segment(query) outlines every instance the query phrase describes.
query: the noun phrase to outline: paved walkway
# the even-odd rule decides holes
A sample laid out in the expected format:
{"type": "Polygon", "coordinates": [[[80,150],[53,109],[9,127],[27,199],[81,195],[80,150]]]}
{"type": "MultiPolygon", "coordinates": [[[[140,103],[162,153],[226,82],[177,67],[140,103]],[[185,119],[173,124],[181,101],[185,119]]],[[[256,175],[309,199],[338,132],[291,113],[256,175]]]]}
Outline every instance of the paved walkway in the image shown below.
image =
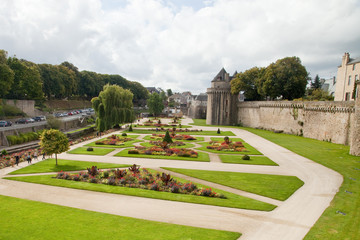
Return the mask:
{"type": "MultiPolygon", "coordinates": [[[[195,169],[287,175],[296,176],[306,183],[287,200],[282,202],[232,189],[227,190],[256,199],[260,198],[266,202],[271,202],[278,206],[274,211],[268,212],[246,210],[170,201],[152,199],[79,190],[28,183],[0,179],[0,194],[89,210],[119,215],[178,224],[208,228],[240,232],[244,235],[239,239],[258,240],[267,240],[271,239],[284,240],[292,239],[293,240],[302,239],[328,206],[342,183],[342,176],[334,171],[291,152],[254,134],[238,129],[229,129],[279,165],[280,166],[266,166],[235,164],[224,164],[218,161],[202,162],[113,157],[114,152],[105,156],[87,156],[63,153],[58,158],[85,161],[97,161],[113,163],[137,164],[149,168],[169,167],[195,169]]],[[[22,162],[19,167],[0,169],[0,178],[15,169],[28,165],[22,162]]],[[[184,118],[181,124],[186,125],[193,120],[184,118]]],[[[194,127],[206,130],[217,130],[217,128],[201,127],[194,127]]],[[[89,142],[85,142],[71,147],[76,148],[89,142]]]]}

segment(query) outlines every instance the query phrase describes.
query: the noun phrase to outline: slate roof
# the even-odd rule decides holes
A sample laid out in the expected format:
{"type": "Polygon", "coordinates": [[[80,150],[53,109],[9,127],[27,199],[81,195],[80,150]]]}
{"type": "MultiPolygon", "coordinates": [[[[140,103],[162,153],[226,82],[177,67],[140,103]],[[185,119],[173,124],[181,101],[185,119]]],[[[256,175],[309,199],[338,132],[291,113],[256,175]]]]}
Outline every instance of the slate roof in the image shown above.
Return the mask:
{"type": "Polygon", "coordinates": [[[212,82],[219,81],[225,81],[225,74],[227,73],[225,69],[223,67],[220,71],[215,77],[212,81],[212,82]]]}
{"type": "Polygon", "coordinates": [[[347,63],[348,65],[351,64],[359,63],[360,62],[360,58],[356,58],[354,59],[349,59],[351,60],[347,63]]]}

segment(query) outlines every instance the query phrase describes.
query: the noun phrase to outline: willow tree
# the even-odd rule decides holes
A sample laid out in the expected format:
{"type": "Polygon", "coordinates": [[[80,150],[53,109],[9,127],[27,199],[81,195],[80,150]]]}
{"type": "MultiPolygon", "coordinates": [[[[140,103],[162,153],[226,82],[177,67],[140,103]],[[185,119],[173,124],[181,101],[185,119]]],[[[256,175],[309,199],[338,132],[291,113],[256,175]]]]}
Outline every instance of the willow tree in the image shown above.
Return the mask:
{"type": "Polygon", "coordinates": [[[117,85],[110,85],[108,84],[103,87],[103,91],[100,92],[98,97],[94,97],[92,100],[92,104],[97,116],[96,126],[99,131],[104,131],[109,129],[117,125],[120,125],[124,123],[128,123],[134,121],[133,102],[132,104],[133,95],[130,90],[126,90],[121,87],[117,85]]]}

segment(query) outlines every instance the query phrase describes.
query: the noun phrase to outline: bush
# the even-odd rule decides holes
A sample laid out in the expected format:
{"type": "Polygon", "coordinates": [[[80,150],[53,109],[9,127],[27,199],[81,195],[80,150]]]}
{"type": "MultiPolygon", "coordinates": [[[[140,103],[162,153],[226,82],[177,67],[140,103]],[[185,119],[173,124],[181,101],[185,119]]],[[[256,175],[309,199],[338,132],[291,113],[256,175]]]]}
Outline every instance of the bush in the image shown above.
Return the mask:
{"type": "Polygon", "coordinates": [[[95,150],[91,147],[89,147],[88,146],[87,151],[93,151],[95,150]]]}
{"type": "Polygon", "coordinates": [[[218,127],[217,134],[221,134],[221,132],[219,128],[218,127]]]}
{"type": "Polygon", "coordinates": [[[108,178],[109,176],[109,172],[108,171],[104,171],[103,174],[104,178],[108,178]]]}
{"type": "Polygon", "coordinates": [[[5,150],[7,149],[3,149],[1,152],[1,155],[5,156],[6,155],[9,153],[5,150]]]}
{"type": "Polygon", "coordinates": [[[128,150],[128,154],[139,154],[139,151],[135,149],[130,149],[132,150],[128,150]]]}
{"type": "Polygon", "coordinates": [[[246,155],[245,155],[241,158],[244,160],[250,160],[250,156],[246,155]]]}
{"type": "Polygon", "coordinates": [[[2,110],[2,111],[4,114],[4,116],[20,116],[25,117],[26,115],[25,113],[20,110],[20,109],[16,107],[11,105],[6,105],[6,104],[1,106],[2,110]]]}
{"type": "Polygon", "coordinates": [[[127,134],[126,133],[122,133],[122,136],[127,136],[127,134]]]}
{"type": "Polygon", "coordinates": [[[48,116],[50,117],[47,117],[47,123],[50,128],[55,129],[60,129],[61,124],[61,120],[58,119],[52,116],[48,116]]]}
{"type": "Polygon", "coordinates": [[[130,125],[128,131],[131,132],[133,131],[132,126],[133,125],[130,125]]]}
{"type": "Polygon", "coordinates": [[[167,132],[166,130],[166,133],[163,139],[163,142],[172,143],[173,142],[171,137],[168,130],[167,132]]]}

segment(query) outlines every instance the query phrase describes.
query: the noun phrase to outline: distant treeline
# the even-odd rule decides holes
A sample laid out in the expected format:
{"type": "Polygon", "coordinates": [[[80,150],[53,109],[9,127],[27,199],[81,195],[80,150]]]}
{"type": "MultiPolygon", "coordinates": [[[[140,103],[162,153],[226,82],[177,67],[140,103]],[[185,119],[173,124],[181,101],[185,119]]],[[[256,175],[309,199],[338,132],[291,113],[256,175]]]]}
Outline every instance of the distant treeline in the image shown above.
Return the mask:
{"type": "Polygon", "coordinates": [[[136,104],[147,98],[148,92],[146,88],[137,82],[128,80],[119,75],[100,74],[95,72],[83,71],[80,72],[76,66],[68,62],[64,62],[59,65],[43,64],[36,64],[32,62],[14,57],[8,57],[6,51],[0,49],[0,92],[1,98],[14,99],[30,99],[35,100],[56,99],[60,99],[78,97],[90,100],[93,97],[98,96],[104,85],[108,83],[118,85],[131,91],[134,95],[133,101],[136,104]]]}

